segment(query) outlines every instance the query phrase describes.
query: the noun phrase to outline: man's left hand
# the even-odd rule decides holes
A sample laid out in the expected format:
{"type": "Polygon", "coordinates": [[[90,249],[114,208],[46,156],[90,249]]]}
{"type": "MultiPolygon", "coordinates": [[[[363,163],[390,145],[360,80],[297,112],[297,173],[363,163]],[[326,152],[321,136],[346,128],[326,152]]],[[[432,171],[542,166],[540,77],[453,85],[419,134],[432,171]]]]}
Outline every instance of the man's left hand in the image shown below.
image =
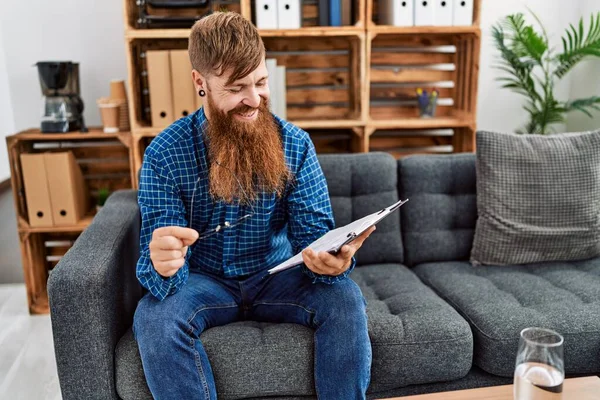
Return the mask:
{"type": "Polygon", "coordinates": [[[376,228],[377,227],[373,226],[359,236],[349,244],[343,246],[336,256],[326,252],[322,252],[316,253],[310,248],[305,249],[302,253],[303,260],[305,264],[312,272],[323,275],[337,276],[345,272],[350,267],[352,258],[365,241],[376,228]]]}

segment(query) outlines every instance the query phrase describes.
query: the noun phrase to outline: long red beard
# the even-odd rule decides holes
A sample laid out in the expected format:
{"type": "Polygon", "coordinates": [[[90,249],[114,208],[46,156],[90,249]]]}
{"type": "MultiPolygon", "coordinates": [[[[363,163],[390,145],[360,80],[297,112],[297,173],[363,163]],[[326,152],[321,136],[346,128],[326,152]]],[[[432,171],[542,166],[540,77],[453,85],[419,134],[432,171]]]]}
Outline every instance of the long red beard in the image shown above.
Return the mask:
{"type": "Polygon", "coordinates": [[[240,121],[233,117],[236,112],[246,114],[254,109],[245,105],[241,105],[227,113],[219,111],[209,95],[207,101],[210,112],[210,118],[206,135],[208,140],[210,193],[214,198],[230,203],[236,198],[243,204],[251,203],[258,197],[259,193],[275,193],[281,196],[290,177],[289,171],[285,162],[282,141],[278,126],[268,108],[266,100],[262,100],[258,110],[258,116],[254,121],[248,122],[240,121]]]}

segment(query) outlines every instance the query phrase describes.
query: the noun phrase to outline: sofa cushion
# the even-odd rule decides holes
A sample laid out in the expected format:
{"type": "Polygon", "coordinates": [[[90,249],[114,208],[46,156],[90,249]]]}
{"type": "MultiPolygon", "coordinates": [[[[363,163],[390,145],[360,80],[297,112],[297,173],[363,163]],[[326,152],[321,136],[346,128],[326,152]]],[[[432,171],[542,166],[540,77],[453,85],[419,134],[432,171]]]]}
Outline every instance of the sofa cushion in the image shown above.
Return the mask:
{"type": "Polygon", "coordinates": [[[420,281],[412,271],[403,265],[390,264],[368,266],[354,270],[351,277],[360,287],[367,302],[367,310],[369,321],[369,331],[373,352],[373,359],[370,391],[381,391],[416,384],[436,382],[457,379],[465,376],[471,368],[473,340],[469,325],[454,309],[420,281]]]}
{"type": "MultiPolygon", "coordinates": [[[[396,161],[390,154],[378,152],[359,154],[349,154],[319,155],[319,161],[327,181],[336,227],[340,227],[392,204],[398,201],[396,161]]],[[[403,263],[403,253],[400,229],[400,213],[396,212],[377,224],[377,229],[364,244],[356,255],[357,265],[384,263],[403,263]]]]}
{"type": "MultiPolygon", "coordinates": [[[[468,323],[450,306],[420,281],[412,271],[399,264],[384,264],[355,269],[351,276],[361,288],[366,299],[370,335],[373,351],[370,392],[392,389],[408,385],[443,381],[461,378],[467,374],[471,367],[473,340],[468,323]]],[[[313,363],[313,330],[299,325],[262,323],[246,321],[209,329],[200,336],[209,357],[215,377],[219,398],[228,399],[268,396],[314,396],[313,363]]],[[[152,398],[146,384],[136,343],[130,330],[119,342],[116,352],[116,374],[117,392],[123,400],[152,398]]]]}
{"type": "Polygon", "coordinates": [[[477,215],[476,201],[475,154],[460,153],[448,155],[417,155],[405,157],[398,161],[399,188],[401,199],[409,198],[409,202],[400,208],[402,225],[405,265],[412,266],[424,262],[462,260],[469,260],[477,215]]]}
{"type": "Polygon", "coordinates": [[[567,374],[599,373],[600,369],[600,258],[584,261],[544,263],[514,266],[496,266],[476,267],[467,262],[426,263],[413,268],[416,274],[458,310],[471,324],[475,341],[474,364],[490,373],[508,377],[513,375],[520,331],[525,328],[535,326],[553,329],[564,336],[565,369],[567,374]]]}
{"type": "Polygon", "coordinates": [[[600,256],[600,130],[593,132],[570,133],[550,135],[524,135],[481,131],[477,132],[477,208],[479,217],[476,226],[471,257],[471,263],[478,264],[509,265],[549,261],[581,260],[600,256]]]}

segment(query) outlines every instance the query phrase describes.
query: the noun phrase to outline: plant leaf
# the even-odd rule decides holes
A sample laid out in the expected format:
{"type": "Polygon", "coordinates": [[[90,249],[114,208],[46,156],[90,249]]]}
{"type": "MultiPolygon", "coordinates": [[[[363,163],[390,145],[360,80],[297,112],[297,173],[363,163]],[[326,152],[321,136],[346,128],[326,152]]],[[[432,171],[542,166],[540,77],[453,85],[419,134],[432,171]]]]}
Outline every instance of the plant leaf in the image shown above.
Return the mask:
{"type": "Polygon", "coordinates": [[[600,96],[593,96],[588,98],[579,99],[567,102],[564,106],[565,111],[568,112],[575,111],[579,111],[585,114],[591,118],[594,118],[590,111],[591,110],[595,110],[600,111],[600,96]]]}
{"type": "Polygon", "coordinates": [[[556,57],[559,65],[555,72],[556,77],[562,78],[567,73],[579,62],[587,56],[593,56],[600,57],[600,11],[596,16],[592,15],[589,28],[586,35],[583,20],[581,17],[577,28],[571,24],[566,33],[569,42],[563,37],[562,39],[563,45],[563,52],[556,57]]]}

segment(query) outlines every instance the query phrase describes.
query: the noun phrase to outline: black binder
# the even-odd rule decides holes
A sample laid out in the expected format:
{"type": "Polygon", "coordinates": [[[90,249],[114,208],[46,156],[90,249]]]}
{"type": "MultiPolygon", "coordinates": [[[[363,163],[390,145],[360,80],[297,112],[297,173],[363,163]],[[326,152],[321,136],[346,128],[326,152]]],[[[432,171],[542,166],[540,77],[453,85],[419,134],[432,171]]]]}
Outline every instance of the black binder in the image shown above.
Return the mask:
{"type": "Polygon", "coordinates": [[[138,28],[189,28],[198,20],[212,13],[211,0],[142,0],[138,2],[138,18],[136,22],[138,28]]]}

